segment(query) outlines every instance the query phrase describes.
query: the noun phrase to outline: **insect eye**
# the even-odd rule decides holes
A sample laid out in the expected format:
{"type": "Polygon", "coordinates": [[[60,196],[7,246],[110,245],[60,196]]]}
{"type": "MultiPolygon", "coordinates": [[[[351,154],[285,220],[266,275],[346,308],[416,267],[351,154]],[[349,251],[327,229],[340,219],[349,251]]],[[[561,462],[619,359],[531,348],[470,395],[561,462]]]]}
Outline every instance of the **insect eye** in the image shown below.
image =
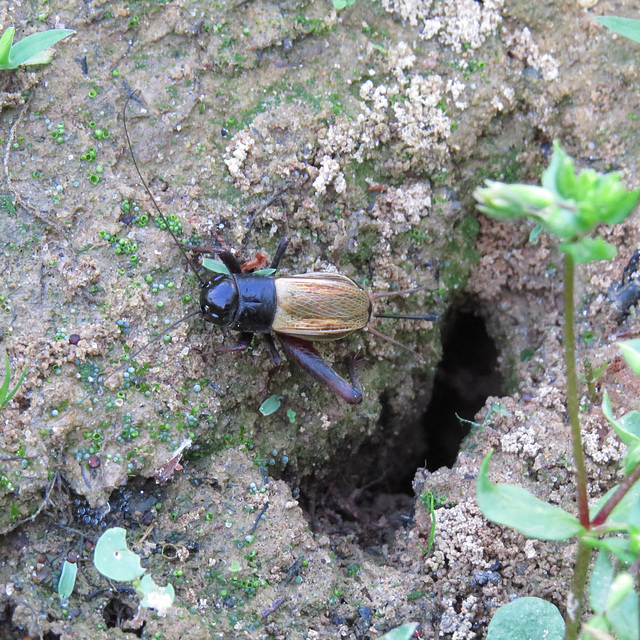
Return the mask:
{"type": "Polygon", "coordinates": [[[228,275],[220,274],[215,276],[201,288],[200,304],[202,313],[205,320],[219,326],[223,326],[230,325],[235,317],[238,305],[238,293],[236,284],[233,278],[228,275]]]}

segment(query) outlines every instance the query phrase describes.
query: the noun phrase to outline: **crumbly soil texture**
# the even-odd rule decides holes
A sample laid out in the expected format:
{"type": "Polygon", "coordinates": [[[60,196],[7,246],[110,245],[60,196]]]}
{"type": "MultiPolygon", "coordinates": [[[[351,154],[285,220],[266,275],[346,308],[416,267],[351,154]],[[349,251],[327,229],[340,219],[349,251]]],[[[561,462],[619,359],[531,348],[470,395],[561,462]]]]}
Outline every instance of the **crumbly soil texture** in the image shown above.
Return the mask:
{"type": "MultiPolygon", "coordinates": [[[[0,2],[0,25],[16,27],[16,39],[50,28],[73,28],[48,65],[0,72],[0,241],[0,364],[7,355],[15,394],[0,412],[0,637],[55,640],[117,638],[305,640],[374,639],[404,622],[420,622],[422,636],[461,640],[483,637],[495,609],[517,597],[539,595],[565,611],[575,545],[533,541],[488,522],[477,509],[475,483],[479,461],[493,447],[492,479],[520,484],[549,502],[576,511],[562,367],[562,265],[551,239],[529,243],[530,226],[499,224],[476,213],[472,193],[485,179],[537,183],[557,138],[581,167],[621,171],[628,186],[638,186],[638,46],[601,28],[594,18],[607,13],[633,17],[635,2],[584,0],[538,3],[497,0],[360,0],[338,12],[330,0],[51,2],[0,2]],[[269,262],[284,234],[292,238],[279,273],[339,272],[373,293],[411,292],[374,298],[376,313],[438,314],[438,320],[380,320],[370,325],[396,342],[362,330],[338,342],[317,343],[321,355],[344,376],[354,354],[364,398],[351,407],[287,360],[275,367],[264,339],[242,353],[223,353],[238,336],[206,325],[199,316],[199,253],[185,245],[231,250],[243,261],[269,262]],[[101,531],[114,526],[126,529],[129,545],[158,585],[173,584],[176,600],[164,615],[142,606],[130,583],[110,583],[93,566],[93,549],[101,531]],[[64,560],[77,564],[77,583],[67,603],[56,590],[64,560]]],[[[581,405],[591,500],[597,499],[620,479],[623,449],[600,412],[600,391],[607,389],[616,410],[637,408],[638,384],[616,353],[615,338],[636,333],[635,313],[621,313],[611,294],[640,239],[636,215],[603,234],[620,249],[614,261],[578,269],[579,360],[602,375],[581,405]]]]}

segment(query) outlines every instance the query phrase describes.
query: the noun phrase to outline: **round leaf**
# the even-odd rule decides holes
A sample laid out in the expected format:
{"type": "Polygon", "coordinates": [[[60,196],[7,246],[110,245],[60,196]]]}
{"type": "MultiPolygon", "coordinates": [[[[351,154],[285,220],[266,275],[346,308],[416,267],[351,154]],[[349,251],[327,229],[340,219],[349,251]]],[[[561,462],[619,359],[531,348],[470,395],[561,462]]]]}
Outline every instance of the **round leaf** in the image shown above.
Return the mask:
{"type": "Polygon", "coordinates": [[[118,581],[132,581],[140,577],[145,572],[140,563],[140,557],[128,549],[126,543],[126,529],[117,527],[106,530],[99,539],[96,545],[94,553],[94,566],[101,574],[110,579],[118,581]]]}
{"type": "Polygon", "coordinates": [[[487,640],[513,640],[517,638],[525,638],[529,640],[563,640],[565,625],[563,618],[556,606],[542,599],[533,597],[523,597],[505,605],[496,611],[488,627],[487,640]]]}
{"type": "Polygon", "coordinates": [[[260,413],[264,416],[270,415],[277,411],[280,406],[281,402],[280,397],[274,394],[265,400],[262,404],[259,409],[260,413]]]}

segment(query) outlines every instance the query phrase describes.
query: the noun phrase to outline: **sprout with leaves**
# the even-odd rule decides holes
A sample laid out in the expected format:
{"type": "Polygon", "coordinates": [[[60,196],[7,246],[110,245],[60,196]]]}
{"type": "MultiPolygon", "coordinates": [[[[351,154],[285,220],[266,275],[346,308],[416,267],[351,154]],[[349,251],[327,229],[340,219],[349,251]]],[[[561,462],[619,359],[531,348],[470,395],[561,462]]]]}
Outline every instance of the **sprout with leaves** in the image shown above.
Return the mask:
{"type": "Polygon", "coordinates": [[[0,70],[8,70],[15,69],[21,65],[38,65],[50,63],[54,52],[50,47],[70,35],[74,34],[75,30],[65,29],[54,29],[32,34],[14,44],[15,27],[8,27],[0,38],[0,70]]]}
{"type": "MultiPolygon", "coordinates": [[[[590,585],[589,603],[595,614],[584,627],[584,637],[609,638],[614,632],[620,640],[638,640],[640,633],[638,619],[638,595],[634,588],[640,566],[640,486],[636,482],[640,476],[640,412],[633,411],[616,420],[607,393],[603,399],[603,413],[628,448],[624,463],[625,479],[590,510],[587,497],[587,481],[580,427],[574,332],[574,264],[614,258],[616,248],[596,234],[599,224],[619,224],[634,210],[640,196],[640,190],[627,191],[617,173],[602,174],[590,169],[576,173],[573,161],[555,141],[551,163],[542,176],[542,186],[511,185],[490,181],[474,192],[480,211],[499,219],[527,218],[537,225],[532,235],[536,236],[543,230],[560,238],[559,251],[564,254],[564,355],[567,379],[567,404],[576,472],[578,517],[539,499],[521,487],[504,484],[493,485],[487,476],[491,451],[482,462],[477,481],[478,504],[484,515],[496,523],[511,527],[529,537],[545,540],[565,540],[576,536],[579,542],[566,626],[555,606],[539,599],[521,598],[499,609],[489,627],[488,640],[507,640],[516,637],[576,639],[579,629],[592,548],[600,548],[590,585]],[[609,554],[619,563],[614,567],[609,554]],[[600,537],[613,532],[614,537],[600,537]]],[[[622,355],[640,377],[640,340],[621,343],[622,355]]]]}
{"type": "Polygon", "coordinates": [[[140,604],[143,607],[156,609],[159,615],[165,615],[174,600],[175,594],[172,584],[160,588],[141,566],[139,556],[128,549],[126,542],[126,529],[116,527],[107,530],[102,534],[97,543],[94,552],[94,566],[101,574],[110,579],[123,582],[132,582],[134,588],[141,599],[140,604]]]}
{"type": "Polygon", "coordinates": [[[11,377],[10,362],[6,352],[5,354],[5,373],[2,384],[0,387],[0,410],[4,408],[9,403],[21,386],[25,378],[27,371],[27,365],[24,366],[20,377],[13,389],[9,390],[11,377]]]}

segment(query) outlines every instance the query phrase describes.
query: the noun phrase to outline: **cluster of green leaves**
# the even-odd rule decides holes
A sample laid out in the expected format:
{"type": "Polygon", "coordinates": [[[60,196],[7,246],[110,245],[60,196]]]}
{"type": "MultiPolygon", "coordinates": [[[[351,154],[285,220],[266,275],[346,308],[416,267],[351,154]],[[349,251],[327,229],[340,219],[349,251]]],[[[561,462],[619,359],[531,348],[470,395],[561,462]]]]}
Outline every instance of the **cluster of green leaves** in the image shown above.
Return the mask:
{"type": "MultiPolygon", "coordinates": [[[[623,462],[625,481],[608,492],[591,509],[590,528],[583,527],[575,516],[558,507],[542,501],[521,487],[504,484],[492,484],[487,475],[492,451],[483,460],[477,482],[478,503],[483,514],[492,521],[513,528],[528,537],[543,540],[564,540],[577,536],[591,547],[599,549],[589,588],[589,603],[595,615],[590,618],[583,628],[588,637],[600,638],[597,632],[614,633],[621,640],[636,640],[640,637],[638,593],[634,590],[635,578],[629,568],[640,564],[640,486],[636,482],[640,458],[640,411],[631,411],[619,418],[615,417],[608,394],[605,391],[602,405],[603,413],[628,449],[623,462]],[[622,500],[614,501],[623,492],[622,500]]],[[[547,634],[545,639],[562,638],[565,626],[561,614],[554,605],[537,598],[521,598],[498,610],[489,627],[488,640],[503,640],[514,637],[514,630],[525,630],[533,637],[544,637],[531,627],[541,625],[547,634]]],[[[619,343],[622,353],[630,367],[640,376],[640,339],[619,343]]]]}
{"type": "Polygon", "coordinates": [[[25,378],[27,371],[27,365],[24,366],[21,376],[13,389],[9,390],[11,375],[9,358],[5,352],[5,373],[3,381],[0,387],[0,410],[4,408],[9,403],[21,386],[25,378]]]}
{"type": "Polygon", "coordinates": [[[0,70],[8,70],[15,69],[21,65],[37,65],[50,63],[54,51],[48,48],[75,32],[69,29],[54,29],[32,34],[14,44],[15,27],[7,27],[0,38],[0,70]]]}
{"type": "MultiPolygon", "coordinates": [[[[618,224],[629,215],[639,200],[640,190],[627,191],[616,173],[601,174],[591,169],[576,173],[573,161],[555,141],[552,160],[542,179],[542,186],[510,185],[489,181],[474,193],[480,210],[499,219],[527,218],[535,223],[534,238],[543,230],[560,238],[559,250],[565,254],[565,363],[567,370],[567,402],[574,449],[580,517],[541,500],[520,486],[490,483],[488,472],[492,451],[483,459],[477,481],[477,496],[479,507],[485,516],[496,523],[513,528],[528,537],[543,540],[566,540],[577,536],[579,544],[573,584],[572,601],[566,624],[556,606],[537,598],[521,598],[499,609],[489,625],[487,640],[510,640],[515,637],[572,639],[577,637],[591,550],[597,547],[598,555],[589,586],[588,601],[594,614],[583,627],[583,638],[612,638],[612,632],[621,640],[638,640],[640,636],[638,617],[639,603],[635,585],[640,564],[640,485],[636,482],[640,477],[640,412],[632,411],[616,419],[608,395],[603,396],[602,412],[628,449],[623,466],[625,478],[589,509],[578,413],[577,381],[575,363],[573,264],[612,258],[617,249],[596,235],[598,224],[618,224]]],[[[623,355],[630,367],[640,376],[640,339],[619,343],[623,355]]]]}
{"type": "Polygon", "coordinates": [[[617,254],[615,247],[598,236],[593,237],[594,228],[600,224],[616,224],[624,220],[634,208],[640,194],[640,190],[627,191],[619,174],[614,172],[602,174],[588,168],[576,175],[573,159],[567,155],[556,140],[551,163],[542,176],[542,186],[518,184],[511,185],[487,180],[486,187],[478,189],[473,193],[478,202],[477,209],[499,219],[516,219],[525,217],[535,222],[539,226],[533,233],[535,237],[541,229],[558,237],[563,241],[559,247],[560,253],[569,253],[577,264],[612,258],[617,254]]]}

